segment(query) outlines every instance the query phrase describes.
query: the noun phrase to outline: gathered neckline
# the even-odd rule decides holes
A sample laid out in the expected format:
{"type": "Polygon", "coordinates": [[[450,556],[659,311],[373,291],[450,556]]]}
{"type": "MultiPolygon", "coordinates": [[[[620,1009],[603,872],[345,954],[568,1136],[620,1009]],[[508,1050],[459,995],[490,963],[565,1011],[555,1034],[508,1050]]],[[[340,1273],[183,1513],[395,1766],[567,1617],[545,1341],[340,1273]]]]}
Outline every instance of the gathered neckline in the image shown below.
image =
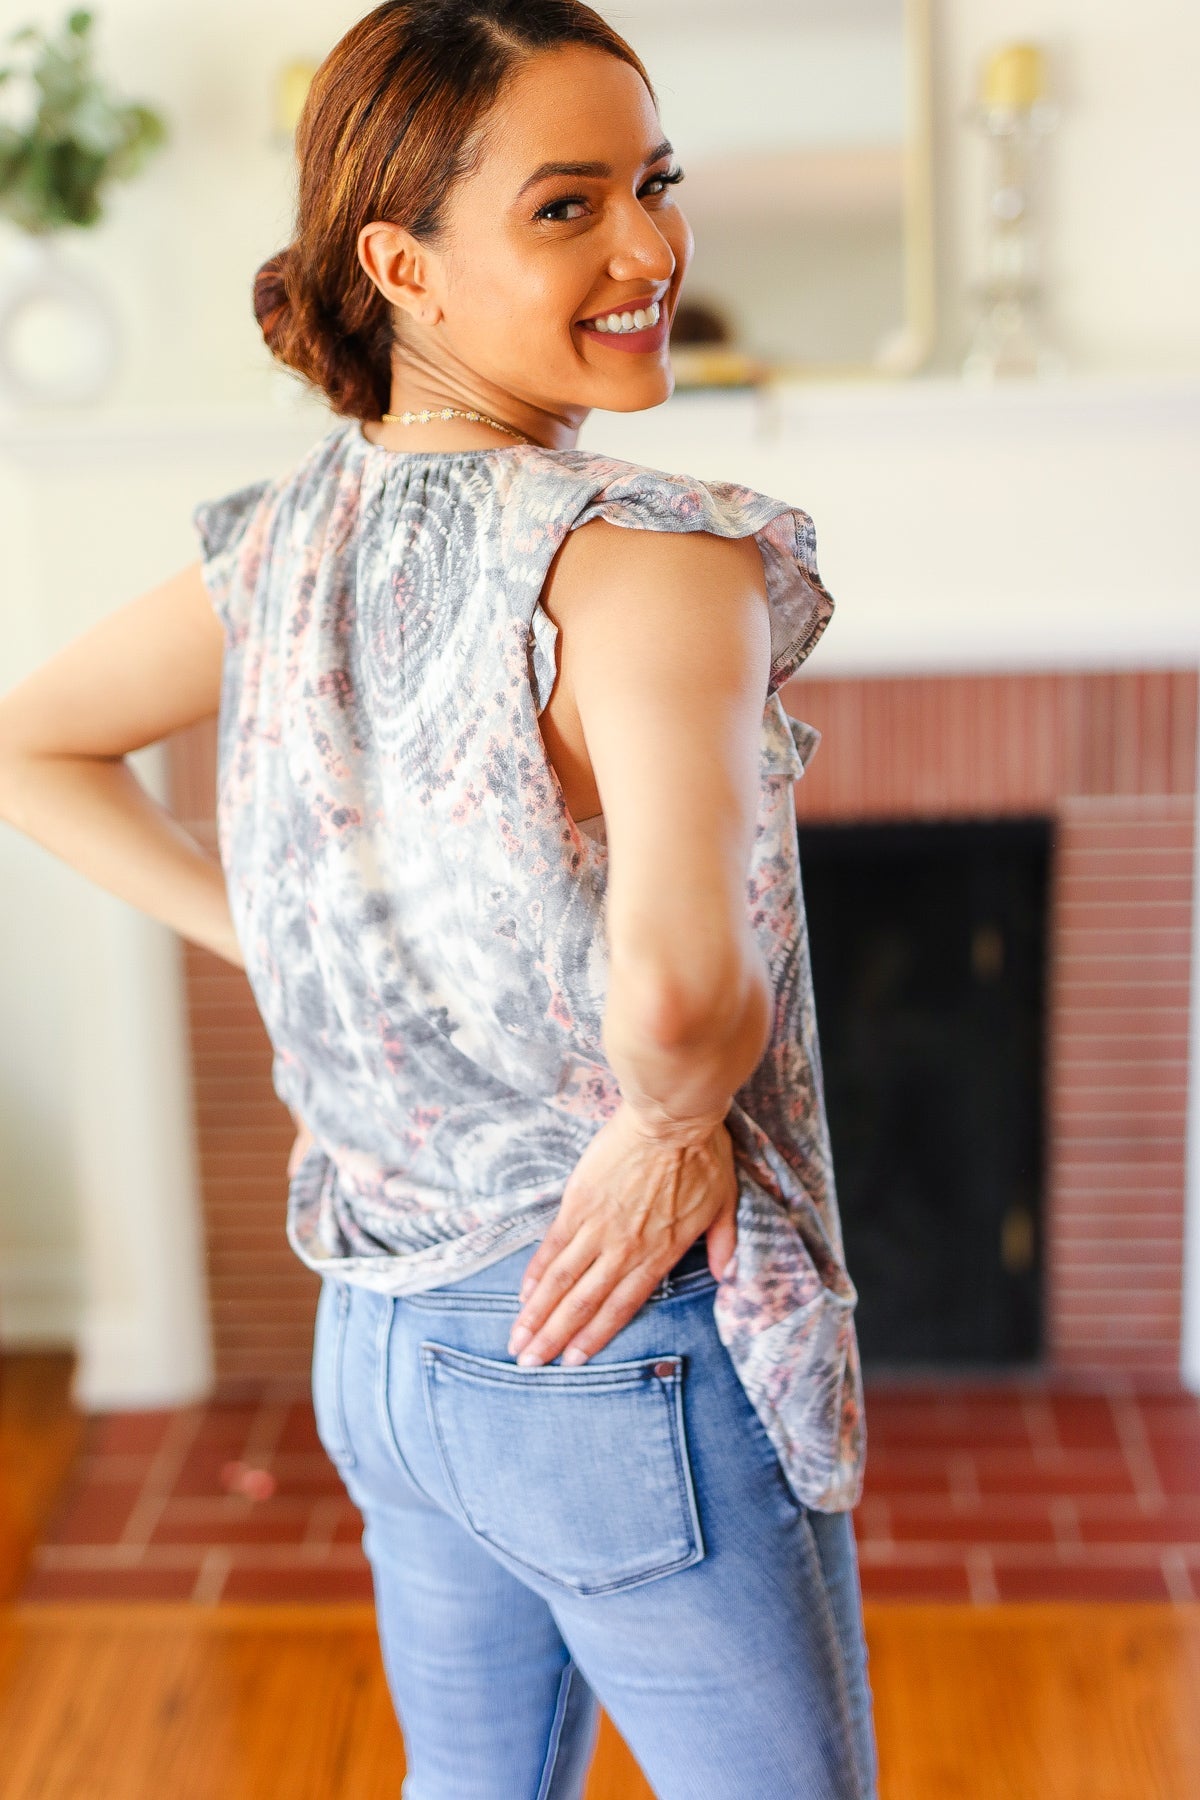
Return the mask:
{"type": "Polygon", "coordinates": [[[564,449],[557,449],[526,442],[503,445],[454,449],[415,450],[402,450],[378,444],[367,438],[363,430],[363,420],[355,418],[347,422],[346,435],[366,451],[393,458],[431,461],[467,457],[503,456],[525,451],[533,451],[545,455],[577,455],[582,453],[577,446],[564,449]]]}

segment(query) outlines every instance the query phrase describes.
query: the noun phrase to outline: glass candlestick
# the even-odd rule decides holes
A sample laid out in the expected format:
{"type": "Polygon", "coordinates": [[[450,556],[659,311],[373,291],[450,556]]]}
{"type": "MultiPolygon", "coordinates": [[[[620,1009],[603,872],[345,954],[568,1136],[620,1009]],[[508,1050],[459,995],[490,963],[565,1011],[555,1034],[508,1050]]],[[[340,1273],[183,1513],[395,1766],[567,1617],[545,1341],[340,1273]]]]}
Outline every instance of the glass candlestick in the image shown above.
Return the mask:
{"type": "Polygon", "coordinates": [[[1010,377],[1059,375],[1065,366],[1061,352],[1049,341],[1044,322],[1038,211],[1041,142],[1059,125],[1059,110],[1042,98],[1042,57],[1036,45],[1012,45],[994,53],[985,66],[978,101],[966,110],[965,119],[984,135],[987,158],[987,229],[983,278],[969,289],[980,311],[961,371],[965,379],[983,382],[1010,377]]]}
{"type": "Polygon", "coordinates": [[[314,62],[297,59],[278,70],[275,87],[273,115],[270,142],[276,149],[294,149],[295,133],[311,83],[318,65],[314,62]]]}

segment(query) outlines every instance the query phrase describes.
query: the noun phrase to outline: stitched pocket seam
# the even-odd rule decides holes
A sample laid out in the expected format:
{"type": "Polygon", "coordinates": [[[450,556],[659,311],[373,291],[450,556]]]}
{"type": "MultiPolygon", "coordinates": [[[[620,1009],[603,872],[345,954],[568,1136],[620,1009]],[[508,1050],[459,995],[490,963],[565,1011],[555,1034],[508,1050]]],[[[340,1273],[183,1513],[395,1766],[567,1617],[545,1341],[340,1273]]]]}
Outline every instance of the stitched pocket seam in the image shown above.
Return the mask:
{"type": "Polygon", "coordinates": [[[345,1351],[351,1295],[347,1284],[335,1282],[336,1315],[334,1322],[334,1339],[330,1354],[330,1366],[327,1373],[329,1385],[330,1426],[335,1448],[326,1452],[338,1468],[355,1468],[357,1460],[346,1422],[342,1391],[345,1351]]]}
{"type": "MultiPolygon", "coordinates": [[[[443,1288],[399,1296],[405,1305],[419,1310],[444,1312],[517,1313],[521,1305],[517,1293],[494,1293],[478,1290],[456,1294],[443,1288]]],[[[676,1298],[683,1298],[698,1291],[715,1290],[718,1284],[716,1278],[707,1269],[697,1269],[670,1281],[669,1289],[665,1294],[656,1289],[642,1305],[649,1307],[664,1304],[676,1298]]]]}
{"type": "Polygon", "coordinates": [[[495,1554],[535,1573],[560,1588],[584,1596],[616,1592],[680,1570],[702,1560],[704,1550],[691,1480],[683,1460],[681,1385],[681,1365],[678,1358],[645,1358],[634,1364],[595,1365],[570,1371],[550,1367],[534,1371],[513,1369],[511,1377],[504,1365],[425,1340],[420,1346],[427,1414],[442,1473],[467,1525],[495,1554]],[[591,1391],[614,1392],[646,1382],[645,1367],[655,1361],[672,1360],[676,1366],[673,1376],[653,1378],[673,1389],[668,1397],[671,1447],[688,1545],[683,1555],[617,1579],[598,1582],[578,1581],[563,1577],[531,1559],[498,1544],[477,1524],[456,1480],[435,1401],[434,1386],[438,1361],[468,1365],[458,1373],[482,1387],[493,1385],[527,1386],[531,1380],[561,1387],[589,1386],[591,1391]],[[473,1373],[473,1366],[486,1363],[488,1374],[473,1373]],[[596,1380],[602,1372],[622,1377],[614,1380],[596,1380]]]}
{"type": "Polygon", "coordinates": [[[382,1314],[377,1334],[375,1400],[378,1428],[387,1452],[394,1461],[399,1471],[417,1493],[432,1503],[432,1498],[415,1476],[401,1448],[395,1428],[391,1408],[392,1354],[392,1339],[397,1313],[395,1298],[382,1314]]]}

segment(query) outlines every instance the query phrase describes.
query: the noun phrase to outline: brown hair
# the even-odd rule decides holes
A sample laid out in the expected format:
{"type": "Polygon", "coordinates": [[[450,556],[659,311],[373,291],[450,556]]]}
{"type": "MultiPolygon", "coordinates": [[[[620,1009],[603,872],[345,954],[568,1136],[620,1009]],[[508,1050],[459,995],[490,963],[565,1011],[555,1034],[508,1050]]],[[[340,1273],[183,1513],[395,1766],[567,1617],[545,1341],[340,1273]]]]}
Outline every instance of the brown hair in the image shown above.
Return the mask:
{"type": "Polygon", "coordinates": [[[294,241],[258,269],[253,288],[254,312],[272,355],[326,395],[337,414],[377,421],[391,404],[393,310],[356,255],[358,232],[373,219],[396,221],[426,243],[438,240],[453,183],[478,165],[484,120],[510,77],[533,53],[577,43],[609,52],[636,69],[655,98],[647,72],[631,47],[583,0],[389,0],[366,15],[340,39],[315,72],[297,127],[298,200],[294,241]]]}

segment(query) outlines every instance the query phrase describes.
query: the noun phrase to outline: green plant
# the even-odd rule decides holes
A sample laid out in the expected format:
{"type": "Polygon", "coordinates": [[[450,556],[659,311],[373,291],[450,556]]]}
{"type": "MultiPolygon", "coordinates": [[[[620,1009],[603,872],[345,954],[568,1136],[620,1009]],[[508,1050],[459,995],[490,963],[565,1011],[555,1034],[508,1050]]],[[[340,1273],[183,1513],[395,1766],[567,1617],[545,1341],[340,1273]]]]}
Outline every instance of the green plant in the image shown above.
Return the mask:
{"type": "Polygon", "coordinates": [[[31,67],[0,66],[0,85],[24,79],[36,96],[35,110],[22,129],[0,120],[0,212],[29,234],[45,235],[68,226],[93,226],[102,215],[102,190],[109,182],[131,178],[168,135],[164,118],[144,105],[116,101],[93,74],[90,35],[94,14],[79,9],[70,13],[57,40],[30,25],[9,35],[8,44],[32,46],[31,67]]]}

